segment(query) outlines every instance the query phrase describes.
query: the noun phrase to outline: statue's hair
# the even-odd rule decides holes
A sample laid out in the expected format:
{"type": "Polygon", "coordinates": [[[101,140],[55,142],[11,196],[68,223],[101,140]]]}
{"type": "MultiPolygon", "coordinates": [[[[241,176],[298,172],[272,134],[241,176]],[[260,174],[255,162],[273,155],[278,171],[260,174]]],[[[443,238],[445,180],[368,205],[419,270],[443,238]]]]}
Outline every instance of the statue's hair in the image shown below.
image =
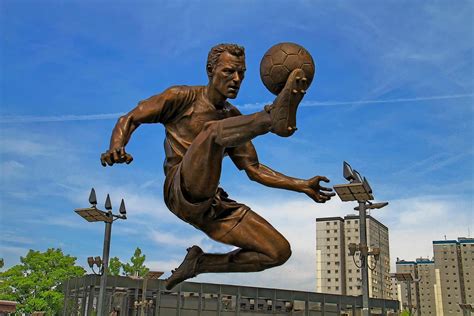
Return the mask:
{"type": "Polygon", "coordinates": [[[208,77],[211,77],[214,69],[218,61],[220,56],[223,52],[227,52],[233,55],[238,57],[243,56],[245,57],[245,52],[244,47],[240,46],[236,44],[232,44],[222,43],[224,44],[219,44],[211,48],[209,52],[206,67],[208,77]]]}

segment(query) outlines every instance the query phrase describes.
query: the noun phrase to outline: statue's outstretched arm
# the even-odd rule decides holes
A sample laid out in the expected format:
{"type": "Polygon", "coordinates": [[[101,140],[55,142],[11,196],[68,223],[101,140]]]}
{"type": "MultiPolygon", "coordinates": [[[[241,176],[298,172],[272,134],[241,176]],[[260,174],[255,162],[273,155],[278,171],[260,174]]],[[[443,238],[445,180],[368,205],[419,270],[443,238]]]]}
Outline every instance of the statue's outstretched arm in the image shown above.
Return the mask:
{"type": "Polygon", "coordinates": [[[179,94],[178,87],[173,87],[160,94],[153,96],[146,100],[139,102],[137,106],[127,114],[120,117],[115,126],[112,133],[109,149],[101,155],[101,162],[103,166],[107,165],[111,166],[115,163],[129,163],[134,159],[131,155],[125,152],[125,147],[130,139],[132,134],[139,125],[143,123],[157,123],[163,121],[163,116],[172,111],[175,97],[179,94]]]}
{"type": "Polygon", "coordinates": [[[249,165],[245,170],[250,179],[267,186],[305,193],[307,195],[317,203],[323,203],[329,200],[335,193],[331,193],[332,189],[325,187],[320,184],[321,181],[325,182],[329,182],[329,179],[323,176],[316,176],[307,180],[290,177],[276,171],[260,163],[253,165],[249,165]]]}
{"type": "Polygon", "coordinates": [[[227,150],[230,157],[236,166],[241,170],[245,170],[249,178],[252,180],[267,186],[277,188],[301,192],[306,194],[315,201],[319,203],[323,203],[330,199],[330,198],[336,194],[331,193],[332,189],[320,185],[320,181],[327,182],[330,180],[323,176],[316,176],[307,180],[290,177],[274,170],[260,163],[258,160],[257,154],[252,142],[248,142],[240,146],[232,148],[227,150]]]}

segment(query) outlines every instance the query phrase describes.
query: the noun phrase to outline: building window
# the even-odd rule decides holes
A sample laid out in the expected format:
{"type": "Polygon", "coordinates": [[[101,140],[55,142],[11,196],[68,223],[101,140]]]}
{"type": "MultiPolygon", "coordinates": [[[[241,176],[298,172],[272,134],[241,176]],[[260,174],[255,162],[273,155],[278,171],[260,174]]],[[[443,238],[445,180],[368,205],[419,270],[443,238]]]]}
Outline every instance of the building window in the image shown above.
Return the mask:
{"type": "Polygon", "coordinates": [[[326,225],[329,226],[331,224],[328,222],[326,222],[326,225]]]}
{"type": "Polygon", "coordinates": [[[327,270],[327,273],[330,274],[331,272],[331,270],[327,270]]]}

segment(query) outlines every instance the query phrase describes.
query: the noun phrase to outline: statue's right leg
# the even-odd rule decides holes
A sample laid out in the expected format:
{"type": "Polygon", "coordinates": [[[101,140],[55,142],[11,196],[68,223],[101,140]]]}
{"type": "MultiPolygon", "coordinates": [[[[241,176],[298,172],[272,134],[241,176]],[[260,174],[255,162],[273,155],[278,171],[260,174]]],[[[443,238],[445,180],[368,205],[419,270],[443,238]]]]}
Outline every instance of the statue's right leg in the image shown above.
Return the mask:
{"type": "Polygon", "coordinates": [[[254,114],[231,117],[222,120],[207,122],[203,129],[194,140],[184,156],[181,166],[181,188],[188,201],[192,203],[198,203],[214,197],[220,180],[222,162],[226,148],[235,147],[240,145],[258,136],[269,132],[271,127],[271,119],[269,114],[265,110],[254,114]]]}
{"type": "Polygon", "coordinates": [[[291,249],[287,240],[270,224],[260,216],[251,210],[247,210],[240,220],[232,216],[227,219],[210,221],[210,225],[206,229],[208,235],[215,240],[231,245],[237,246],[239,248],[228,253],[222,254],[204,253],[199,246],[195,246],[188,248],[188,252],[182,263],[177,269],[172,271],[172,275],[166,280],[166,288],[171,289],[176,285],[183,281],[202,273],[245,272],[252,272],[261,271],[273,267],[281,265],[286,262],[291,255],[291,249]],[[228,231],[225,231],[235,219],[239,222],[228,231]]]}

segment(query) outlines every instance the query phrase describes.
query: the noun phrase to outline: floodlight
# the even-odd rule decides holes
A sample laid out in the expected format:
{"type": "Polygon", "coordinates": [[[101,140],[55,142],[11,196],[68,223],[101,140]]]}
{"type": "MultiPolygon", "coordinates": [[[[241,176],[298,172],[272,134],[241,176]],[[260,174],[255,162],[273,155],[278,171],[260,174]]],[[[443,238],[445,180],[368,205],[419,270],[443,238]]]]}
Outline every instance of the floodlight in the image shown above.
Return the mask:
{"type": "Polygon", "coordinates": [[[88,257],[87,260],[89,267],[92,268],[94,264],[94,258],[92,257],[88,257]]]}
{"type": "Polygon", "coordinates": [[[356,252],[358,247],[357,244],[353,243],[350,243],[348,246],[349,250],[349,254],[350,256],[354,256],[355,252],[356,252]]]}
{"type": "Polygon", "coordinates": [[[105,209],[107,210],[111,210],[112,208],[111,202],[109,194],[107,194],[105,205],[105,209]]]}
{"type": "MultiPolygon", "coordinates": [[[[388,202],[382,202],[380,203],[371,203],[366,205],[365,208],[368,209],[380,209],[388,205],[390,203],[388,202]]],[[[359,206],[357,206],[353,209],[357,211],[361,210],[360,209],[359,206]]]]}
{"type": "Polygon", "coordinates": [[[94,259],[94,263],[99,267],[101,267],[102,264],[102,260],[100,256],[96,256],[94,259]]]}
{"type": "Polygon", "coordinates": [[[94,206],[97,204],[97,200],[95,190],[96,189],[92,188],[90,194],[89,199],[89,203],[94,206]]]}
{"type": "Polygon", "coordinates": [[[411,274],[412,273],[395,273],[394,276],[398,281],[411,282],[413,282],[413,278],[411,274]]]}
{"type": "Polygon", "coordinates": [[[343,177],[347,180],[351,182],[355,179],[352,168],[351,167],[345,160],[343,163],[343,177]]]}
{"type": "Polygon", "coordinates": [[[367,192],[371,193],[373,192],[369,184],[367,179],[365,178],[367,177],[363,177],[363,184],[367,192]]]}
{"type": "Polygon", "coordinates": [[[388,205],[390,203],[388,202],[382,202],[380,203],[373,203],[370,208],[377,209],[383,208],[384,207],[388,205]]]}
{"type": "Polygon", "coordinates": [[[381,250],[380,252],[380,248],[373,248],[371,252],[370,251],[371,256],[372,254],[374,258],[377,262],[379,259],[381,250]]]}
{"type": "Polygon", "coordinates": [[[353,182],[348,184],[334,185],[334,189],[339,197],[340,197],[341,201],[368,201],[374,199],[374,197],[371,193],[367,192],[365,188],[362,183],[353,182]]]}
{"type": "Polygon", "coordinates": [[[76,214],[77,213],[86,220],[90,222],[96,222],[98,221],[109,222],[110,220],[106,213],[94,207],[89,208],[75,209],[76,214]]]}
{"type": "Polygon", "coordinates": [[[119,213],[124,216],[126,216],[126,210],[124,202],[124,198],[123,200],[122,198],[119,210],[119,213]]]}
{"type": "Polygon", "coordinates": [[[353,172],[355,178],[354,182],[361,183],[362,183],[362,177],[358,171],[354,169],[353,172]]]}

